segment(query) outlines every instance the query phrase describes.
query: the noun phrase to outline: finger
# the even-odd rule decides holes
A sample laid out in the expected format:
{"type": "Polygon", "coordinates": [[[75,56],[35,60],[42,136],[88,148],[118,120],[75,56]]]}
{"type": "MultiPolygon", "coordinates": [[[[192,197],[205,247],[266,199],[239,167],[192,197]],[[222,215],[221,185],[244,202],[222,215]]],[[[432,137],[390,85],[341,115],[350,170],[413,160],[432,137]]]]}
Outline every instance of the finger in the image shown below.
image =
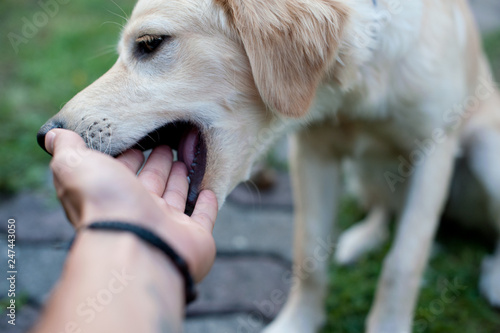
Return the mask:
{"type": "Polygon", "coordinates": [[[55,129],[48,132],[45,138],[45,144],[46,148],[53,156],[51,163],[51,167],[54,175],[60,177],[61,182],[64,182],[70,179],[77,168],[80,167],[83,162],[87,160],[89,155],[93,153],[92,150],[88,149],[80,136],[74,132],[61,129],[55,129]]]}
{"type": "Polygon", "coordinates": [[[144,157],[143,153],[139,150],[135,149],[129,149],[116,158],[117,160],[123,164],[130,170],[135,174],[139,171],[144,162],[144,157]]]}
{"type": "Polygon", "coordinates": [[[160,197],[163,195],[172,165],[173,157],[170,147],[166,146],[159,146],[153,150],[138,177],[140,181],[147,190],[160,197]]]}
{"type": "Polygon", "coordinates": [[[84,141],[79,135],[72,131],[61,129],[53,129],[46,134],[45,139],[45,146],[49,153],[53,155],[58,152],[63,151],[68,149],[71,150],[80,149],[84,150],[87,149],[84,141]]]}
{"type": "Polygon", "coordinates": [[[191,219],[193,220],[207,230],[207,231],[212,232],[213,230],[218,210],[218,204],[217,199],[215,195],[211,190],[205,190],[200,193],[195,206],[191,219]]]}
{"type": "Polygon", "coordinates": [[[173,165],[167,184],[165,192],[163,195],[163,197],[168,204],[178,210],[184,212],[185,207],[186,203],[189,184],[188,185],[187,176],[188,174],[187,169],[184,163],[177,161],[173,165]]]}

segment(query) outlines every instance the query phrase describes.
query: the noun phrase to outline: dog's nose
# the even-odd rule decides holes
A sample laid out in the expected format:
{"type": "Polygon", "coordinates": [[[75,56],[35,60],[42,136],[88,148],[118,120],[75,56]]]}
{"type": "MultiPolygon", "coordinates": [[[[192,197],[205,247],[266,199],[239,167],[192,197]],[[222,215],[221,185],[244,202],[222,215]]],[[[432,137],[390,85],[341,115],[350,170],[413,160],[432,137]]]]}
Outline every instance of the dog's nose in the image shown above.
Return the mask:
{"type": "Polygon", "coordinates": [[[64,128],[64,126],[63,122],[56,120],[49,120],[48,122],[43,125],[40,129],[37,134],[37,141],[41,148],[48,152],[45,147],[45,137],[47,133],[51,130],[55,128],[64,128]]]}

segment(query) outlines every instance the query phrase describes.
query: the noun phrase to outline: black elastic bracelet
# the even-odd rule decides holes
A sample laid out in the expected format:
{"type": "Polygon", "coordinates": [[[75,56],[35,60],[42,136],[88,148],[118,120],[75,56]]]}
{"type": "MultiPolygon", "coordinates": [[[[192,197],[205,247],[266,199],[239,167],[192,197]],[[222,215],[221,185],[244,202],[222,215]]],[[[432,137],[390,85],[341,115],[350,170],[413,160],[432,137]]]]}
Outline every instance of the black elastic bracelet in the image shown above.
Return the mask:
{"type": "Polygon", "coordinates": [[[87,229],[100,230],[125,231],[130,232],[161,251],[171,260],[182,276],[184,280],[185,290],[186,304],[190,303],[196,299],[197,295],[194,282],[189,272],[187,264],[184,259],[177,254],[172,248],[154,233],[147,229],[137,225],[128,223],[112,221],[108,221],[104,222],[97,222],[90,224],[87,229]]]}

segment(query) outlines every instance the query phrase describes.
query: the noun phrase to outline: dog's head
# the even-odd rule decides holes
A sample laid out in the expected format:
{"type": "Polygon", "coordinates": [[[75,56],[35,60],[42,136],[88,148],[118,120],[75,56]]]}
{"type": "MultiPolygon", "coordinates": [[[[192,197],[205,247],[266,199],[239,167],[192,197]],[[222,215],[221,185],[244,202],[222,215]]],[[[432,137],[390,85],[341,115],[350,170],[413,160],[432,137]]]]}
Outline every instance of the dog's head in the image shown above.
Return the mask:
{"type": "Polygon", "coordinates": [[[38,138],[43,147],[43,137],[51,128],[60,127],[75,131],[83,137],[88,146],[111,155],[117,155],[131,147],[146,149],[165,143],[177,150],[179,158],[187,164],[191,178],[188,205],[192,206],[201,188],[213,189],[221,203],[232,188],[247,177],[254,161],[273,139],[299,118],[304,118],[314,99],[317,87],[332,68],[348,10],[336,0],[307,1],[301,0],[169,0],[139,0],[122,34],[118,49],[119,57],[115,65],[99,79],[68,102],[61,111],[41,128],[38,138]]]}

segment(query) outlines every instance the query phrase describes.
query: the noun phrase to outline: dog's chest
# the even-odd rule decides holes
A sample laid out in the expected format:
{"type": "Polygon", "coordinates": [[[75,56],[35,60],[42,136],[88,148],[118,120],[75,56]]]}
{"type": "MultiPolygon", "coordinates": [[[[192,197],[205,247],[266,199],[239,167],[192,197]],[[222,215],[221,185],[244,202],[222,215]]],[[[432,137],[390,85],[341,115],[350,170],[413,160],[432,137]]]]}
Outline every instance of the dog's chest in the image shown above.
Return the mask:
{"type": "Polygon", "coordinates": [[[331,144],[336,151],[349,155],[389,153],[399,154],[411,151],[417,145],[416,141],[421,141],[431,137],[436,129],[448,130],[442,120],[442,108],[435,110],[434,106],[430,108],[426,106],[425,100],[415,97],[409,101],[408,96],[398,96],[393,88],[389,94],[380,87],[378,93],[368,93],[369,89],[362,89],[345,94],[326,86],[318,92],[316,102],[312,116],[317,120],[328,124],[328,135],[331,139],[331,144]],[[376,96],[369,99],[368,96],[376,96]]]}
{"type": "Polygon", "coordinates": [[[410,133],[402,128],[397,126],[394,122],[388,121],[363,121],[347,119],[339,116],[331,126],[331,140],[333,148],[338,152],[344,155],[350,156],[383,155],[397,155],[412,149],[414,136],[410,133]]]}

